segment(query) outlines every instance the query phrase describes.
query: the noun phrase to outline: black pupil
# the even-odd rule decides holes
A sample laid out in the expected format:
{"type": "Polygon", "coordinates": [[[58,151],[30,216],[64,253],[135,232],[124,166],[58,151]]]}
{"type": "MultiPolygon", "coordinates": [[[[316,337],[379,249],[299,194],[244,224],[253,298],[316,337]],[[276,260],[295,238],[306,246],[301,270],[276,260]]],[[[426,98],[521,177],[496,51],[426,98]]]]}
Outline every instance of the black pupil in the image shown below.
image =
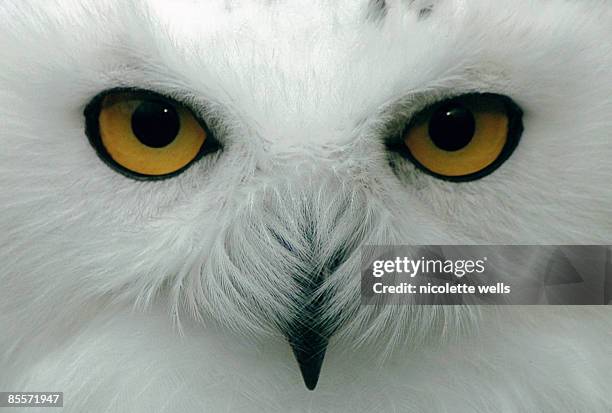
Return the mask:
{"type": "Polygon", "coordinates": [[[155,148],[161,148],[167,146],[175,140],[180,128],[180,120],[176,110],[171,105],[164,102],[152,101],[143,101],[132,114],[131,124],[134,135],[138,138],[140,142],[147,146],[155,148]]]}
{"type": "Polygon", "coordinates": [[[471,141],[474,136],[476,127],[474,117],[472,112],[457,103],[452,103],[439,108],[432,116],[429,123],[429,135],[431,139],[438,148],[447,151],[457,151],[467,146],[471,141]]]}

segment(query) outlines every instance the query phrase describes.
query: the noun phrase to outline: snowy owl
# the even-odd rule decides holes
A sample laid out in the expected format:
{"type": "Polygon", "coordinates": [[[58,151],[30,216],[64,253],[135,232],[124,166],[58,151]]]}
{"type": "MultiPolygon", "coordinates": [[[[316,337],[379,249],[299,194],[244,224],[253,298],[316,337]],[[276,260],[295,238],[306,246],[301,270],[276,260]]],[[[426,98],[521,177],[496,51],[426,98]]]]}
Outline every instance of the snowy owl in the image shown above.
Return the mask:
{"type": "Polygon", "coordinates": [[[0,5],[0,391],[62,391],[65,412],[373,412],[612,412],[612,311],[607,306],[360,306],[360,251],[364,245],[513,244],[611,244],[612,235],[612,3],[607,0],[175,0],[1,0],[0,5]]]}

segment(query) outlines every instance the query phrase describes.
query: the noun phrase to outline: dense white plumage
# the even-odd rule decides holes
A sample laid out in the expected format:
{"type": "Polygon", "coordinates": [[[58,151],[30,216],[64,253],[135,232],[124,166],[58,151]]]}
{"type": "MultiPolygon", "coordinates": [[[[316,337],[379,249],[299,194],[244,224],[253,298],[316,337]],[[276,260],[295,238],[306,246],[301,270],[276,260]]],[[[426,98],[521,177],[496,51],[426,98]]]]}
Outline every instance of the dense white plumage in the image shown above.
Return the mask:
{"type": "Polygon", "coordinates": [[[0,383],[0,390],[64,390],[66,412],[300,411],[604,412],[612,410],[612,399],[605,387],[612,379],[612,314],[608,308],[516,308],[388,307],[377,313],[359,306],[359,244],[501,243],[506,244],[609,244],[612,237],[612,97],[612,8],[608,1],[388,1],[384,12],[367,1],[157,1],[10,0],[0,3],[0,383]],[[202,159],[177,178],[140,183],[120,175],[99,160],[84,134],[83,108],[97,93],[120,85],[154,90],[187,103],[210,123],[224,150],[202,159]],[[500,169],[484,179],[462,184],[444,182],[417,171],[410,162],[388,151],[383,142],[392,124],[405,122],[430,102],[469,92],[492,92],[510,96],[524,111],[525,133],[515,153],[500,169]],[[333,339],[316,392],[306,392],[290,350],[276,326],[289,323],[297,290],[291,277],[307,276],[346,245],[353,246],[345,261],[323,284],[333,293],[330,318],[338,311],[352,315],[333,339]],[[279,235],[311,260],[288,253],[270,234],[279,235]]]}

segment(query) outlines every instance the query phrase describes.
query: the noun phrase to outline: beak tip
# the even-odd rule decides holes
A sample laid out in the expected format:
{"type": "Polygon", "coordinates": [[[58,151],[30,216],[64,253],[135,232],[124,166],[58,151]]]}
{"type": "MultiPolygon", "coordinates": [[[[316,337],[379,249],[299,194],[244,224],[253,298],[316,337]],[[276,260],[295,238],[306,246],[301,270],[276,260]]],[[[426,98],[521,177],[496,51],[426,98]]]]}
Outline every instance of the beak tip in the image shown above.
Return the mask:
{"type": "Polygon", "coordinates": [[[294,352],[299,365],[300,371],[306,388],[311,391],[315,390],[318,383],[323,362],[325,353],[323,349],[321,352],[315,355],[311,355],[298,352],[294,352]]]}
{"type": "Polygon", "coordinates": [[[317,378],[315,381],[309,383],[309,382],[305,380],[305,382],[306,386],[309,391],[314,391],[316,387],[318,380],[317,378]]]}
{"type": "Polygon", "coordinates": [[[292,343],[292,348],[295,358],[298,363],[304,383],[307,389],[311,391],[315,390],[319,380],[321,370],[325,355],[327,344],[327,340],[320,340],[317,346],[308,346],[304,347],[304,342],[299,343],[302,345],[297,345],[297,343],[292,343]]]}

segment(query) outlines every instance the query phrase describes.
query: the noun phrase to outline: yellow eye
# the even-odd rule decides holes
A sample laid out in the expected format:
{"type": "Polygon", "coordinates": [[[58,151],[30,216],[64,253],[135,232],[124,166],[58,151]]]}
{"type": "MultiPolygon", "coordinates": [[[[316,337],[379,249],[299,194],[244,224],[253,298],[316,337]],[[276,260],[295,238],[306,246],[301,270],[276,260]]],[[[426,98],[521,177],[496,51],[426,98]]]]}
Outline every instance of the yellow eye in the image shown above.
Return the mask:
{"type": "Polygon", "coordinates": [[[409,126],[403,136],[403,142],[410,158],[416,165],[430,174],[440,178],[455,181],[464,181],[478,179],[494,171],[509,157],[517,145],[523,130],[522,123],[522,112],[508,97],[490,94],[478,94],[458,97],[433,106],[421,112],[409,126]]]}
{"type": "Polygon", "coordinates": [[[85,111],[87,122],[87,132],[91,141],[101,158],[111,166],[130,177],[158,179],[176,175],[185,169],[209,149],[207,132],[204,126],[195,117],[189,109],[167,98],[152,92],[117,90],[105,93],[95,98],[85,111]]]}

